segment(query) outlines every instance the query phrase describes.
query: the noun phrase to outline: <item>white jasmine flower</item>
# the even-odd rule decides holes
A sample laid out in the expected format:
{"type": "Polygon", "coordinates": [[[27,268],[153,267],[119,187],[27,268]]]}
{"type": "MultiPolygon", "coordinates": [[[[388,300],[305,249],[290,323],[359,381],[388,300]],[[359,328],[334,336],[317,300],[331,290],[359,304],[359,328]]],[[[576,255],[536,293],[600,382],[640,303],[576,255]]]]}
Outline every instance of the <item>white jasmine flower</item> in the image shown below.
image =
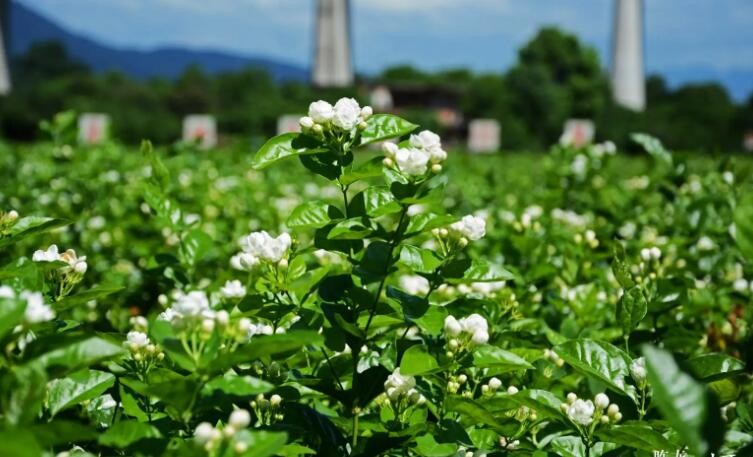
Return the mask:
{"type": "Polygon", "coordinates": [[[448,336],[453,337],[459,335],[463,330],[463,328],[458,320],[452,315],[448,315],[444,321],[444,331],[448,336]]]}
{"type": "Polygon", "coordinates": [[[634,360],[633,361],[630,366],[630,372],[632,377],[636,383],[641,384],[646,380],[647,372],[645,362],[646,364],[645,357],[641,357],[634,360]]]}
{"type": "Polygon", "coordinates": [[[502,384],[501,380],[495,377],[493,377],[488,381],[487,385],[488,384],[490,388],[495,390],[500,388],[502,384]]]}
{"type": "Polygon", "coordinates": [[[487,332],[485,331],[478,331],[472,334],[472,342],[478,345],[486,344],[489,340],[489,336],[487,332]]]}
{"type": "Polygon", "coordinates": [[[240,298],[246,296],[246,289],[239,280],[228,280],[220,290],[223,297],[228,298],[240,298]]]}
{"type": "Polygon", "coordinates": [[[584,401],[581,399],[576,399],[573,403],[568,406],[566,413],[569,418],[575,423],[581,425],[588,425],[592,422],[595,409],[593,402],[590,400],[584,401]]]}
{"type": "Polygon", "coordinates": [[[13,289],[8,286],[4,285],[0,286],[0,299],[14,299],[15,297],[15,293],[13,289]]]}
{"type": "Polygon", "coordinates": [[[270,404],[273,406],[277,406],[281,403],[282,399],[280,395],[276,394],[273,394],[270,398],[270,404]]]}
{"type": "Polygon", "coordinates": [[[514,395],[518,393],[519,391],[517,387],[511,385],[511,386],[508,387],[507,392],[508,395],[514,395]]]}
{"type": "MultiPolygon", "coordinates": [[[[264,260],[269,262],[276,263],[283,259],[291,246],[292,240],[289,234],[283,233],[276,238],[272,238],[266,231],[262,231],[252,233],[241,239],[240,244],[243,251],[258,259],[264,260]]],[[[244,260],[253,264],[253,259],[246,259],[242,256],[235,260],[230,261],[244,267],[244,260]]]]}
{"type": "Polygon", "coordinates": [[[463,217],[460,221],[451,224],[450,229],[455,232],[456,232],[465,237],[469,240],[474,241],[479,239],[485,236],[486,222],[483,218],[470,215],[468,215],[463,217]]]}
{"type": "Polygon", "coordinates": [[[747,280],[743,278],[739,278],[733,282],[733,289],[738,292],[743,292],[747,291],[748,287],[748,282],[747,280]]]}
{"type": "Polygon", "coordinates": [[[394,401],[399,397],[406,394],[416,386],[415,378],[412,376],[401,375],[399,366],[388,377],[384,384],[384,386],[389,398],[394,401]]]}
{"type": "Polygon", "coordinates": [[[55,314],[51,307],[45,304],[42,293],[38,292],[33,292],[25,291],[20,294],[20,298],[26,301],[27,305],[24,314],[24,320],[29,324],[35,324],[49,321],[55,318],[55,314]]]}
{"type": "Polygon", "coordinates": [[[40,250],[35,251],[32,258],[33,262],[51,262],[60,260],[60,257],[57,245],[53,244],[54,245],[50,245],[46,251],[40,250]]]}
{"type": "Polygon", "coordinates": [[[432,131],[425,130],[417,134],[410,135],[410,143],[413,147],[421,149],[428,153],[432,163],[436,163],[444,161],[447,157],[447,153],[442,149],[440,137],[432,131]]]}
{"type": "Polygon", "coordinates": [[[83,275],[87,271],[88,267],[86,260],[86,256],[77,257],[75,251],[71,249],[67,249],[64,253],[60,254],[59,259],[60,260],[68,263],[70,269],[76,273],[83,275]]]}
{"type": "Polygon", "coordinates": [[[302,129],[306,130],[310,129],[314,126],[315,122],[314,121],[310,116],[300,117],[299,123],[302,128],[302,129]]]}
{"type": "Polygon", "coordinates": [[[413,148],[400,148],[395,153],[395,161],[400,171],[409,176],[419,176],[425,174],[428,169],[429,155],[425,152],[419,149],[413,148]]]}
{"type": "Polygon", "coordinates": [[[420,296],[424,296],[430,291],[430,282],[425,278],[418,275],[404,275],[400,277],[399,282],[400,288],[411,295],[420,296]]]}
{"type": "Polygon", "coordinates": [[[250,271],[255,267],[260,264],[260,259],[249,253],[241,252],[231,257],[230,262],[231,267],[237,270],[246,271],[250,271]]]}
{"type": "Polygon", "coordinates": [[[698,240],[697,245],[697,249],[701,251],[709,251],[715,249],[716,245],[712,239],[706,236],[703,236],[698,240]]]}
{"type": "Polygon", "coordinates": [[[250,423],[251,418],[248,411],[244,409],[235,409],[231,414],[229,418],[228,423],[237,430],[243,429],[247,427],[250,423]]]}
{"type": "Polygon", "coordinates": [[[361,114],[360,112],[361,117],[364,121],[371,117],[373,114],[373,110],[371,106],[364,106],[361,110],[361,114]]]}
{"type": "Polygon", "coordinates": [[[205,311],[209,311],[210,309],[208,297],[204,291],[192,291],[187,294],[180,294],[172,308],[173,312],[180,317],[198,317],[203,315],[205,311]]]}
{"type": "Polygon", "coordinates": [[[308,116],[315,122],[318,123],[326,123],[330,121],[334,117],[334,112],[333,108],[331,104],[322,100],[318,100],[320,101],[312,102],[309,106],[308,116]]]}
{"type": "Polygon", "coordinates": [[[215,429],[210,423],[206,422],[202,422],[197,426],[195,430],[194,435],[196,442],[202,445],[212,440],[216,436],[215,429]]]}
{"type": "Polygon", "coordinates": [[[602,409],[606,409],[609,405],[609,399],[607,395],[603,393],[600,393],[595,396],[594,403],[597,408],[602,409]]]}
{"type": "Polygon", "coordinates": [[[352,130],[360,120],[361,109],[357,101],[351,98],[342,98],[337,101],[334,107],[334,114],[332,118],[332,123],[337,127],[344,130],[352,130]]]}
{"type": "Polygon", "coordinates": [[[145,333],[138,331],[130,331],[127,335],[127,344],[133,349],[145,348],[150,342],[149,338],[145,333]]]}

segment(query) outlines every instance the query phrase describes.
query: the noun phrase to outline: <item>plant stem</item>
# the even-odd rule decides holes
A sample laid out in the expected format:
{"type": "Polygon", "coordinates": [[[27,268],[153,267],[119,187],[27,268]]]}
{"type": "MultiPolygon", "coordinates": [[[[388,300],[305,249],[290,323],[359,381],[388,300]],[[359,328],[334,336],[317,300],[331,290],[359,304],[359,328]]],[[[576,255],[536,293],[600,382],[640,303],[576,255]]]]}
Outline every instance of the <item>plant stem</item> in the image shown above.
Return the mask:
{"type": "Polygon", "coordinates": [[[389,245],[390,246],[384,269],[384,273],[377,290],[373,304],[369,313],[369,317],[363,333],[368,339],[368,331],[376,311],[377,305],[388,276],[388,272],[392,259],[394,249],[401,239],[403,234],[403,225],[407,212],[408,206],[403,206],[395,233],[389,245]]]}

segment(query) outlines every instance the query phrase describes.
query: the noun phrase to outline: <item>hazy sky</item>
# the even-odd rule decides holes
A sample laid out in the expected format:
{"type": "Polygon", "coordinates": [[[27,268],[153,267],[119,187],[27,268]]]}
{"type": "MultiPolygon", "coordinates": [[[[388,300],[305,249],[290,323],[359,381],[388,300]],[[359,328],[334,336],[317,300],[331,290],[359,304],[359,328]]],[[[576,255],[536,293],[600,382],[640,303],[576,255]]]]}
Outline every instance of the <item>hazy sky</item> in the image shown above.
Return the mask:
{"type": "MultiPolygon", "coordinates": [[[[607,66],[613,0],[352,0],[355,66],[358,72],[373,73],[391,64],[408,62],[426,69],[466,66],[479,71],[501,71],[514,61],[517,48],[543,25],[554,24],[575,32],[600,51],[607,66]]],[[[312,52],[312,29],[315,0],[17,0],[41,12],[70,29],[87,35],[105,43],[127,47],[150,48],[167,45],[217,49],[271,57],[308,66],[312,52]]],[[[650,71],[700,66],[718,70],[753,69],[753,0],[646,0],[647,66],[650,71]]]]}

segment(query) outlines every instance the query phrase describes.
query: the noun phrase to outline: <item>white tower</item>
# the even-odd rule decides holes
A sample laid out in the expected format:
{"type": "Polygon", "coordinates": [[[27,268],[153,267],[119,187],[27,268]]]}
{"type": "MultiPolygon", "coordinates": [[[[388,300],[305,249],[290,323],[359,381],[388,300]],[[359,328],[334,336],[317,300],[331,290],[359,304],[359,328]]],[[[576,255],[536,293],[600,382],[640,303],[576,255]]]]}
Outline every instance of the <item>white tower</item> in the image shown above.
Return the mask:
{"type": "Polygon", "coordinates": [[[612,70],[612,89],[615,102],[620,105],[636,111],[642,111],[646,104],[643,53],[643,0],[616,0],[613,39],[612,70]]]}
{"type": "Polygon", "coordinates": [[[312,76],[313,85],[320,87],[343,87],[352,85],[354,77],[351,61],[350,22],[349,0],[317,0],[316,23],[315,31],[316,35],[315,55],[312,76]]]}
{"type": "Polygon", "coordinates": [[[7,12],[8,5],[3,2],[0,2],[0,96],[9,94],[11,90],[11,83],[9,67],[6,52],[4,40],[4,28],[7,24],[3,13],[7,12]]]}

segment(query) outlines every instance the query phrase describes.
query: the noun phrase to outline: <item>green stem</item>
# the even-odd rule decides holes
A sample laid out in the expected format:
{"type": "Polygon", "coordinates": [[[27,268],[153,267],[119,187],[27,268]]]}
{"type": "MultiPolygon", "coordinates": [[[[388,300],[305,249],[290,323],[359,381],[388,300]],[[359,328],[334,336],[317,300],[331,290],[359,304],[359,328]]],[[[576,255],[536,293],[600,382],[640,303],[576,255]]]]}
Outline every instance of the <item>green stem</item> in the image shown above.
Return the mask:
{"type": "Polygon", "coordinates": [[[370,310],[368,319],[364,330],[364,334],[368,339],[368,332],[376,311],[379,299],[387,279],[390,265],[392,260],[393,252],[396,246],[402,239],[404,228],[403,226],[407,212],[408,206],[403,206],[395,233],[389,245],[390,246],[384,269],[384,273],[377,290],[374,301],[370,310]]]}

